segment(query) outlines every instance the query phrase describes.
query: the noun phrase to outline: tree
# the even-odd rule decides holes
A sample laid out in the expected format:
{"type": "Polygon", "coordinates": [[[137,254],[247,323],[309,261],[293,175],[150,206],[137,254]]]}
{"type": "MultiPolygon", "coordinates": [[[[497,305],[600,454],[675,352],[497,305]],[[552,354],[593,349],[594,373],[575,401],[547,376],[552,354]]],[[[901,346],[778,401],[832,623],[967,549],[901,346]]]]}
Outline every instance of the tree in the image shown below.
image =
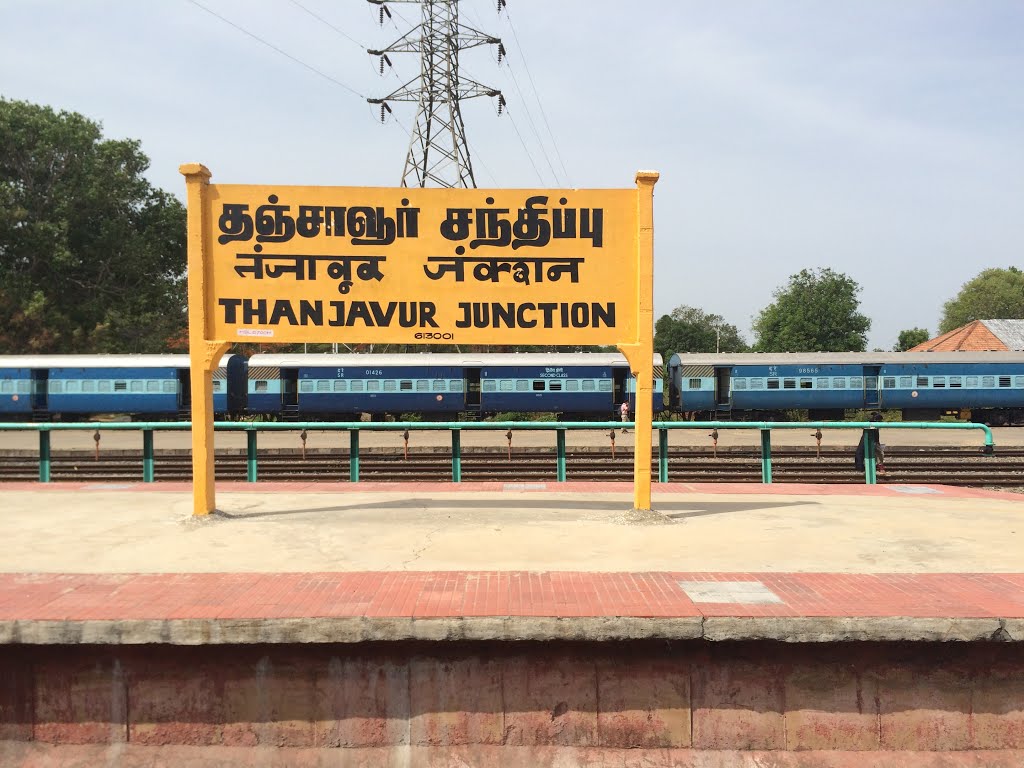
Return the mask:
{"type": "Polygon", "coordinates": [[[142,176],[149,164],[137,141],[103,139],[100,125],[79,114],[0,98],[0,352],[17,353],[158,352],[186,325],[185,266],[185,209],[173,196],[152,187],[142,176]]]}
{"type": "Polygon", "coordinates": [[[929,333],[926,329],[914,327],[916,328],[906,329],[899,332],[897,343],[893,346],[892,351],[897,352],[904,352],[926,341],[931,337],[929,333]]]}
{"type": "Polygon", "coordinates": [[[964,284],[957,295],[943,305],[943,314],[939,329],[940,334],[945,333],[978,319],[1024,319],[1024,274],[1017,268],[1012,266],[1006,269],[993,268],[985,270],[968,282],[964,284]]]}
{"type": "Polygon", "coordinates": [[[870,320],[858,311],[860,286],[850,278],[829,268],[812,270],[805,269],[791,276],[787,285],[774,291],[775,301],[760,312],[754,323],[756,339],[755,350],[765,352],[864,351],[866,347],[866,336],[871,324],[870,320]]]}
{"type": "Polygon", "coordinates": [[[664,315],[656,322],[655,329],[654,349],[667,361],[670,355],[677,352],[728,352],[747,351],[747,346],[735,326],[725,322],[721,315],[707,313],[698,308],[682,305],[673,310],[669,315],[664,315]]]}

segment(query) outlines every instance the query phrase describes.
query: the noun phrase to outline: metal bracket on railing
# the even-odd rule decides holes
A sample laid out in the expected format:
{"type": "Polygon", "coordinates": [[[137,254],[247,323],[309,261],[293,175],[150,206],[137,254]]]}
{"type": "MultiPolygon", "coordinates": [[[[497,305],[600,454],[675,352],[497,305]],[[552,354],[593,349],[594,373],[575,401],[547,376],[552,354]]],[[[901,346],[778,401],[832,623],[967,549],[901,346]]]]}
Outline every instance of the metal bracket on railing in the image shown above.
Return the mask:
{"type": "Polygon", "coordinates": [[[304,428],[299,435],[302,445],[302,457],[304,461],[306,458],[306,449],[307,433],[304,428]]]}
{"type": "Polygon", "coordinates": [[[821,443],[823,435],[819,427],[815,433],[811,433],[811,437],[815,437],[816,441],[816,456],[818,461],[820,461],[821,455],[821,443]]]}
{"type": "Polygon", "coordinates": [[[609,436],[611,443],[612,458],[615,459],[616,455],[616,434],[614,428],[609,432],[609,436]]]}
{"type": "Polygon", "coordinates": [[[512,460],[512,443],[513,433],[511,429],[509,429],[505,436],[508,442],[508,459],[510,463],[512,460]]]}
{"type": "Polygon", "coordinates": [[[99,451],[101,436],[99,430],[94,431],[93,439],[95,444],[94,451],[94,461],[99,461],[99,451]]]}
{"type": "Polygon", "coordinates": [[[406,429],[403,433],[404,451],[404,460],[407,461],[408,459],[408,446],[410,434],[409,430],[406,429]]]}
{"type": "Polygon", "coordinates": [[[717,445],[719,437],[719,433],[717,429],[714,429],[708,436],[712,438],[713,444],[713,457],[717,459],[717,445]]]}

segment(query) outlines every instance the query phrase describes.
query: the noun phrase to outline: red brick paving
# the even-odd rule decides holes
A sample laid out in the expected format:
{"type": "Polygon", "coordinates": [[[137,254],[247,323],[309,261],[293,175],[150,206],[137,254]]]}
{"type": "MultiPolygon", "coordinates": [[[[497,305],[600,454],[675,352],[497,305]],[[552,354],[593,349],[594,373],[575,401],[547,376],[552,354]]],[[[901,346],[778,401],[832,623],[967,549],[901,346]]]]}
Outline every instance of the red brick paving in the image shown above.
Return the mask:
{"type": "Polygon", "coordinates": [[[548,616],[579,617],[809,616],[813,617],[1024,618],[1024,574],[841,574],[819,573],[682,573],[468,572],[133,574],[0,574],[0,620],[103,620],[362,617],[548,616]],[[776,604],[693,603],[677,582],[702,580],[760,581],[784,601],[776,604]]]}
{"type": "MultiPolygon", "coordinates": [[[[633,482],[464,482],[460,483],[444,482],[389,483],[379,482],[277,482],[261,481],[257,483],[239,482],[217,482],[217,493],[253,492],[263,494],[279,491],[291,493],[369,493],[373,492],[410,493],[459,493],[496,492],[508,494],[562,493],[633,494],[633,482]]],[[[757,483],[652,483],[652,498],[656,501],[661,496],[673,494],[803,495],[941,499],[946,498],[999,499],[1024,503],[1024,495],[1010,492],[956,486],[883,484],[876,485],[775,483],[766,485],[757,483]]],[[[103,483],[91,482],[0,482],[0,491],[40,491],[163,492],[192,493],[191,482],[144,482],[103,483]]]]}

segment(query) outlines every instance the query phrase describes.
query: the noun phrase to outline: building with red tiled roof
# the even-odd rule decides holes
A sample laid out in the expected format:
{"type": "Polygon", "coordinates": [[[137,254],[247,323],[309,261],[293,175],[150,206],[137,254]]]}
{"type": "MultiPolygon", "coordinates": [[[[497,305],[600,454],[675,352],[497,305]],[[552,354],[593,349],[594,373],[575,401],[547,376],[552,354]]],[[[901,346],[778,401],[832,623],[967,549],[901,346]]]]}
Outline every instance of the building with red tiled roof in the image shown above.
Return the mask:
{"type": "Polygon", "coordinates": [[[914,352],[989,351],[1024,351],[1024,320],[1014,319],[995,319],[993,320],[977,320],[918,345],[908,351],[914,352]]]}

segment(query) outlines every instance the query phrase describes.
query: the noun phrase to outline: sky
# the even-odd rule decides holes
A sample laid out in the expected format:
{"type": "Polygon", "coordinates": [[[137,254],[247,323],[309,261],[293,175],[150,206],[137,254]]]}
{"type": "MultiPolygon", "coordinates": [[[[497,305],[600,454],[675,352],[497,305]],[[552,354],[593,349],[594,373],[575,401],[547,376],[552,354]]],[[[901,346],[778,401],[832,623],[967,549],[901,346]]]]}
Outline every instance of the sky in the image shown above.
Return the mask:
{"type": "MultiPolygon", "coordinates": [[[[752,342],[751,322],[800,269],[831,267],[860,284],[861,311],[872,320],[867,348],[891,349],[901,329],[924,326],[935,336],[943,304],[983,268],[1020,266],[1024,254],[1024,4],[1018,0],[863,0],[839,3],[816,0],[679,0],[642,3],[596,0],[511,0],[499,16],[495,0],[462,0],[461,22],[502,39],[508,54],[501,63],[490,46],[466,51],[460,61],[462,74],[502,90],[508,107],[499,117],[494,99],[466,101],[463,111],[478,187],[632,188],[636,170],[660,171],[655,194],[655,316],[685,304],[720,314],[752,342]]],[[[214,183],[395,186],[400,182],[415,106],[399,103],[385,125],[365,98],[385,96],[420,71],[416,54],[395,55],[383,78],[365,48],[384,48],[420,19],[416,2],[391,2],[392,19],[380,27],[377,8],[362,0],[0,0],[0,96],[79,112],[101,123],[108,138],[136,138],[152,162],[147,176],[154,185],[185,197],[179,164],[200,161],[212,170],[214,183]]]]}

